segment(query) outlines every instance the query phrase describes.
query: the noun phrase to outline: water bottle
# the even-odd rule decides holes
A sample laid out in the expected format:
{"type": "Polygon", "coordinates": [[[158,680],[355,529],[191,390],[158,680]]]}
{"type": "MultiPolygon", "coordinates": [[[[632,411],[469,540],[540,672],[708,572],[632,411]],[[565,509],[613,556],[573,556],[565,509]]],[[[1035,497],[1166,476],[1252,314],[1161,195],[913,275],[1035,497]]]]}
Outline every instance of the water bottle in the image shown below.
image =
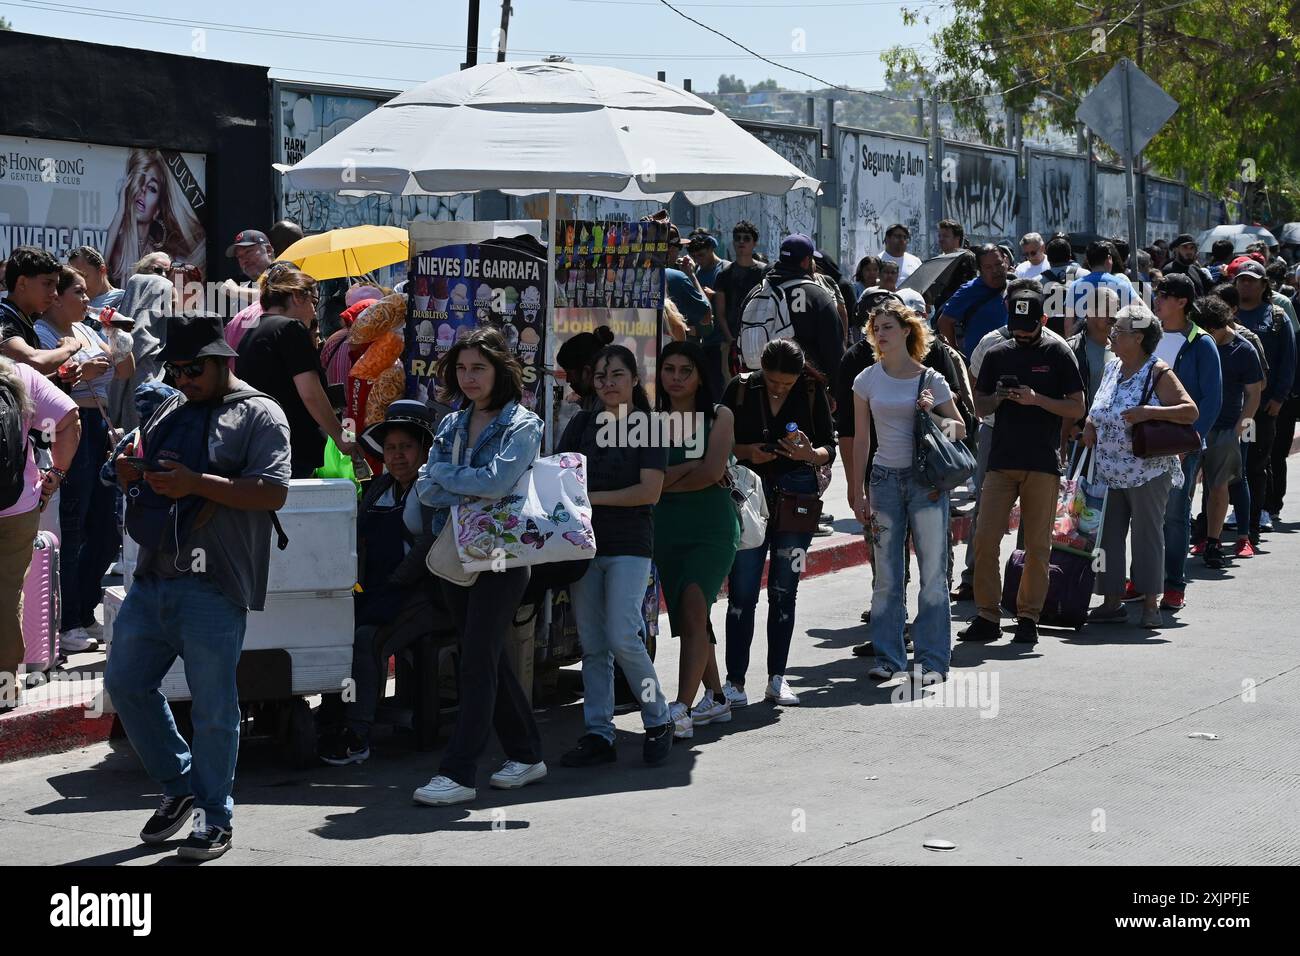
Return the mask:
{"type": "Polygon", "coordinates": [[[798,425],[794,422],[786,422],[785,429],[787,438],[797,447],[798,447],[802,444],[794,437],[799,430],[798,425]]]}

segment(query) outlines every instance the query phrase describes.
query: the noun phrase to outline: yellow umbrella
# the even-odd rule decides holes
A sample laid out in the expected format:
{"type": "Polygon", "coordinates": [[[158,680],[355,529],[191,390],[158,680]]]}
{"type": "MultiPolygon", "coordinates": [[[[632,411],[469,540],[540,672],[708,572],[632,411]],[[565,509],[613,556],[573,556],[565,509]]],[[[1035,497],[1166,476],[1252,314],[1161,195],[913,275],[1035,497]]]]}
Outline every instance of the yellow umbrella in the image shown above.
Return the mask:
{"type": "Polygon", "coordinates": [[[294,243],[280,255],[279,259],[293,262],[304,272],[318,280],[346,277],[359,277],[382,267],[407,260],[409,247],[408,232],[403,228],[387,226],[361,225],[306,237],[294,243]]]}

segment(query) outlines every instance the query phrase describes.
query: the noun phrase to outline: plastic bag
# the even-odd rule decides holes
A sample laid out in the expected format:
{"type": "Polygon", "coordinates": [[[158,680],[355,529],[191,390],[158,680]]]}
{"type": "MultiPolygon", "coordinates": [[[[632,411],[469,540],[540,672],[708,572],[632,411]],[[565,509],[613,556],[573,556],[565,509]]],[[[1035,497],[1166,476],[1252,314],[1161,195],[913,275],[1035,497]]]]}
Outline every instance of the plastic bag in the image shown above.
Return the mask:
{"type": "Polygon", "coordinates": [[[388,406],[394,401],[401,397],[405,391],[406,381],[404,366],[400,360],[395,362],[375,380],[366,401],[364,424],[367,428],[384,420],[388,406]]]}
{"type": "Polygon", "coordinates": [[[349,331],[349,341],[353,344],[362,344],[376,340],[388,333],[397,331],[405,326],[407,311],[406,296],[394,294],[381,299],[373,305],[361,312],[349,331]]]}
{"type": "Polygon", "coordinates": [[[320,479],[332,479],[345,478],[351,480],[360,492],[360,485],[355,475],[355,471],[351,457],[342,453],[338,448],[332,438],[327,438],[324,452],[323,465],[315,470],[313,477],[320,479]]]}
{"type": "Polygon", "coordinates": [[[352,377],[373,382],[393,364],[402,354],[405,345],[402,337],[389,331],[372,343],[352,367],[349,373],[352,377]]]}

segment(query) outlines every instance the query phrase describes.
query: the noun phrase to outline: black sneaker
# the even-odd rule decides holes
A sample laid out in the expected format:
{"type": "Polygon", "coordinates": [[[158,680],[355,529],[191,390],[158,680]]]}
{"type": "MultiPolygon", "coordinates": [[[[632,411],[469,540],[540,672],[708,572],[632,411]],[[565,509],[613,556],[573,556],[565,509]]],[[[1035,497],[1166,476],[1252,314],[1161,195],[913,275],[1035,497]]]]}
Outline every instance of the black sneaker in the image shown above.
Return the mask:
{"type": "Polygon", "coordinates": [[[972,584],[960,583],[957,588],[950,593],[950,598],[951,602],[974,601],[974,590],[972,584]]]}
{"type": "Polygon", "coordinates": [[[1013,638],[1013,642],[1016,643],[1032,645],[1037,643],[1038,639],[1037,623],[1031,619],[1025,618],[1018,618],[1016,627],[1013,638]]]}
{"type": "MultiPolygon", "coordinates": [[[[853,655],[857,657],[873,657],[875,653],[874,645],[872,641],[868,641],[854,646],[852,650],[853,655]]],[[[914,645],[910,636],[905,636],[905,649],[909,652],[914,651],[914,645]]]]}
{"type": "Polygon", "coordinates": [[[1208,568],[1215,569],[1223,569],[1225,562],[1225,558],[1221,543],[1216,541],[1207,541],[1203,554],[1203,561],[1208,568]]]}
{"type": "Polygon", "coordinates": [[[860,618],[863,623],[869,623],[871,618],[871,612],[870,608],[863,611],[860,618]]]}
{"type": "Polygon", "coordinates": [[[194,800],[193,796],[188,795],[180,797],[165,797],[159,808],[148,821],[140,834],[140,838],[144,843],[154,844],[166,841],[182,828],[189,820],[193,810],[194,800]]]}
{"type": "Polygon", "coordinates": [[[370,755],[368,742],[350,728],[344,728],[323,745],[319,755],[325,763],[335,766],[341,766],[364,762],[370,755]]]}
{"type": "Polygon", "coordinates": [[[643,760],[649,765],[654,766],[662,763],[669,755],[673,741],[674,722],[670,722],[656,727],[646,728],[643,749],[643,760]]]}
{"type": "Polygon", "coordinates": [[[1001,629],[999,624],[977,615],[968,625],[968,626],[957,633],[958,640],[972,642],[986,642],[998,639],[1001,635],[1001,629]]]}
{"type": "Polygon", "coordinates": [[[178,858],[197,861],[211,860],[221,856],[230,848],[232,840],[232,829],[210,825],[200,830],[194,830],[177,851],[178,858]]]}
{"type": "Polygon", "coordinates": [[[579,741],[576,747],[562,755],[561,762],[563,766],[576,768],[593,766],[605,763],[616,762],[617,752],[614,746],[602,736],[595,734],[585,734],[579,741]]]}

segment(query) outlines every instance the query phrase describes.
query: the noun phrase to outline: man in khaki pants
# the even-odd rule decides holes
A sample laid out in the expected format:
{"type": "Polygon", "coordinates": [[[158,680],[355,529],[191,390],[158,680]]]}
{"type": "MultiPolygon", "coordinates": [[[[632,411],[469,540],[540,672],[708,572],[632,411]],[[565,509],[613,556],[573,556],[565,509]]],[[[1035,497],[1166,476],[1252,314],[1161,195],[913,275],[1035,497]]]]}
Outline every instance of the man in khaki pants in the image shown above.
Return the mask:
{"type": "Polygon", "coordinates": [[[1086,414],[1083,383],[1075,360],[1063,341],[1043,335],[1044,298],[1036,279],[1012,282],[1007,291],[1008,325],[1012,338],[991,348],[983,359],[975,387],[976,413],[983,417],[996,411],[988,467],[980,493],[980,519],[976,526],[974,591],[978,614],[958,636],[963,641],[989,641],[1000,637],[1000,545],[1014,502],[1019,498],[1026,559],[1017,599],[1019,613],[1014,641],[1029,644],[1037,642],[1037,622],[1047,595],[1051,538],[1061,468],[1059,448],[1063,420],[1075,421],[1086,414]]]}

